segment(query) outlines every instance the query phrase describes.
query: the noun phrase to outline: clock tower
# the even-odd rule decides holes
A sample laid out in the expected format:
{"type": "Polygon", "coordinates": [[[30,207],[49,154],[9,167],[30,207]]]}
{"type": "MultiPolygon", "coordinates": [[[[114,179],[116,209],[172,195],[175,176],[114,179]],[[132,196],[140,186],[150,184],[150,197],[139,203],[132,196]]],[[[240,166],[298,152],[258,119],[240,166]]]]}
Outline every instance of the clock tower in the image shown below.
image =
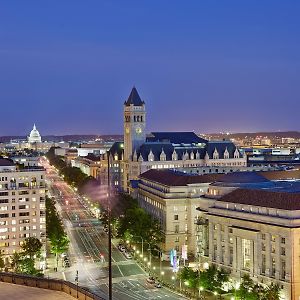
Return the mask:
{"type": "Polygon", "coordinates": [[[138,150],[141,145],[146,141],[145,127],[146,121],[145,119],[146,115],[145,106],[145,102],[141,100],[141,99],[135,87],[133,87],[127,101],[124,102],[124,161],[132,161],[132,156],[135,150],[138,150]]]}

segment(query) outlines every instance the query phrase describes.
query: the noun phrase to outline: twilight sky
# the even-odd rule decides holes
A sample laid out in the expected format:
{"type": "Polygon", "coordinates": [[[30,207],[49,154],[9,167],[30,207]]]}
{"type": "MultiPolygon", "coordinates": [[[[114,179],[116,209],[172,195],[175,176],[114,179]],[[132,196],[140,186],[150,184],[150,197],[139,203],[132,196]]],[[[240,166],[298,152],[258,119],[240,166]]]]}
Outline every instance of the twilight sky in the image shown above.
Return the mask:
{"type": "Polygon", "coordinates": [[[26,135],[35,121],[42,135],[49,134],[89,134],[122,133],[123,120],[122,116],[123,104],[134,84],[147,106],[147,131],[194,130],[198,132],[280,130],[300,130],[300,1],[253,0],[219,1],[175,1],[153,0],[149,1],[53,0],[0,1],[0,135],[26,135]]]}

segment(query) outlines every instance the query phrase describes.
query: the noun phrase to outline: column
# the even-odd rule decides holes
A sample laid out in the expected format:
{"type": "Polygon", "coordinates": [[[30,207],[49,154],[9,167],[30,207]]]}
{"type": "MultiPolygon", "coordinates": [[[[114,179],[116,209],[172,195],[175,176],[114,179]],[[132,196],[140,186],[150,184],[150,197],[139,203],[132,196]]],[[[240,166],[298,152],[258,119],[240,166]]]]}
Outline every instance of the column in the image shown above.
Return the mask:
{"type": "Polygon", "coordinates": [[[256,236],[256,239],[253,240],[254,245],[253,262],[253,273],[254,277],[255,277],[260,274],[261,270],[261,251],[261,241],[259,238],[259,236],[256,236]]]}
{"type": "Polygon", "coordinates": [[[266,246],[266,270],[265,275],[269,277],[271,274],[271,234],[269,233],[267,233],[265,234],[266,238],[265,242],[266,246]]]}
{"type": "Polygon", "coordinates": [[[275,269],[276,267],[275,273],[275,277],[276,279],[280,279],[281,271],[281,238],[279,235],[276,235],[275,242],[275,269]]]}
{"type": "Polygon", "coordinates": [[[237,238],[236,236],[232,236],[233,240],[233,272],[236,273],[237,271],[237,254],[238,256],[237,249],[237,238]]]}
{"type": "Polygon", "coordinates": [[[230,256],[229,249],[229,229],[227,225],[226,224],[224,231],[224,240],[225,246],[224,263],[225,265],[229,265],[229,254],[230,256]]]}
{"type": "Polygon", "coordinates": [[[254,273],[254,263],[256,260],[256,258],[254,254],[254,241],[252,240],[250,240],[250,259],[251,257],[250,264],[250,274],[252,275],[249,275],[253,277],[254,273]]]}
{"type": "Polygon", "coordinates": [[[237,252],[237,271],[239,276],[240,276],[240,272],[243,266],[242,267],[243,262],[242,251],[242,241],[241,237],[237,237],[237,246],[236,244],[237,252]]]}
{"type": "Polygon", "coordinates": [[[216,261],[217,263],[221,263],[222,248],[221,239],[221,225],[219,224],[217,224],[217,254],[216,261]]]}
{"type": "Polygon", "coordinates": [[[214,224],[210,221],[209,222],[209,235],[208,233],[209,237],[209,257],[210,261],[212,261],[214,248],[213,243],[214,239],[213,232],[214,228],[214,224]]]}

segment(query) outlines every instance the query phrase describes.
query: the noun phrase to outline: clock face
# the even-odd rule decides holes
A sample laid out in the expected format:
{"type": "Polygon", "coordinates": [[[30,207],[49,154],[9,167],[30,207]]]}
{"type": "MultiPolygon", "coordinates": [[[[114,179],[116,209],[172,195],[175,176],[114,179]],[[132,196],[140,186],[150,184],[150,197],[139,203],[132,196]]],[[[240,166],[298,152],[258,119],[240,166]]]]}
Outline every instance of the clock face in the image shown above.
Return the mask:
{"type": "Polygon", "coordinates": [[[136,133],[139,134],[143,133],[142,132],[142,128],[141,127],[137,127],[136,129],[136,133]]]}

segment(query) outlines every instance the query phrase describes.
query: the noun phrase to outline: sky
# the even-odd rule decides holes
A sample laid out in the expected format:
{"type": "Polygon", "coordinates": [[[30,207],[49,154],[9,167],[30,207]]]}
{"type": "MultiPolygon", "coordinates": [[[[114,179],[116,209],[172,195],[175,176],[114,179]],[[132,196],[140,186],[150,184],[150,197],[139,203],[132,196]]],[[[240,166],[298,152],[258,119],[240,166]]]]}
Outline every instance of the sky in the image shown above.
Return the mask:
{"type": "Polygon", "coordinates": [[[146,103],[147,115],[147,131],[194,131],[198,133],[208,133],[224,131],[239,132],[300,130],[300,1],[255,0],[235,1],[201,1],[153,0],[149,1],[113,0],[62,0],[2,0],[0,7],[0,135],[27,135],[35,122],[41,134],[121,134],[123,130],[123,104],[134,85],[146,103]]]}

